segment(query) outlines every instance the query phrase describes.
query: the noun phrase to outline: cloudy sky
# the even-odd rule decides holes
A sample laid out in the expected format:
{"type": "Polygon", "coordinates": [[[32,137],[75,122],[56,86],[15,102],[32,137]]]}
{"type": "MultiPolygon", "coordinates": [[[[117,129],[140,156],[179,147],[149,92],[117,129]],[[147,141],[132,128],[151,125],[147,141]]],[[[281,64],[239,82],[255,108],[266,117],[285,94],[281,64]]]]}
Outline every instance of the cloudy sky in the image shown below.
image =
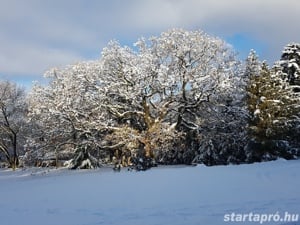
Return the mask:
{"type": "Polygon", "coordinates": [[[141,36],[147,37],[157,35],[171,28],[182,28],[190,30],[201,29],[208,33],[222,38],[234,46],[239,53],[239,58],[244,59],[252,47],[257,51],[261,59],[265,59],[271,64],[279,58],[283,47],[290,42],[300,42],[300,17],[299,12],[300,0],[53,0],[49,1],[35,0],[0,0],[0,79],[11,80],[28,87],[33,80],[40,80],[46,70],[52,67],[61,66],[83,60],[91,60],[99,57],[102,49],[112,39],[118,39],[121,44],[131,46],[141,36]]]}

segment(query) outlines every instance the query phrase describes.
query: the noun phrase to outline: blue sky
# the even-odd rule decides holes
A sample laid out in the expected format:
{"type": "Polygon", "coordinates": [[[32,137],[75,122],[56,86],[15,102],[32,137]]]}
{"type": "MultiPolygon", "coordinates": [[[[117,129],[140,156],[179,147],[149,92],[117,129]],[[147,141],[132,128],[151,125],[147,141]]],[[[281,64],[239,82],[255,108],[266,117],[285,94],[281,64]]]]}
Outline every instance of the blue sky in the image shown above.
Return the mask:
{"type": "Polygon", "coordinates": [[[158,34],[171,28],[183,28],[189,30],[201,29],[212,35],[225,39],[239,52],[239,58],[244,59],[252,48],[258,52],[261,59],[267,60],[270,64],[279,59],[282,49],[288,42],[300,42],[300,29],[299,16],[300,0],[294,0],[164,0],[53,0],[49,1],[35,0],[1,0],[0,17],[0,79],[12,80],[22,85],[29,87],[33,80],[41,80],[45,71],[53,67],[62,66],[84,60],[91,60],[99,57],[102,49],[112,39],[117,39],[122,44],[131,46],[140,36],[147,37],[158,34]]]}

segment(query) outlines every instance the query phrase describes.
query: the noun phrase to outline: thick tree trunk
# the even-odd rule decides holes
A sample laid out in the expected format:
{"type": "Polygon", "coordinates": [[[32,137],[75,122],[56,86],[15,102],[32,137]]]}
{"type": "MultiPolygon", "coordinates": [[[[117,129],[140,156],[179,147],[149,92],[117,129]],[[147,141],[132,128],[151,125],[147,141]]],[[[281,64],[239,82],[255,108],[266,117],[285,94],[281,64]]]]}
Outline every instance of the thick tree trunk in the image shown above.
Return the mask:
{"type": "Polygon", "coordinates": [[[13,156],[11,159],[10,165],[13,170],[17,170],[15,169],[18,168],[19,164],[19,160],[18,156],[13,156]]]}
{"type": "Polygon", "coordinates": [[[11,164],[12,169],[15,170],[19,165],[19,159],[17,151],[17,136],[15,132],[11,132],[13,133],[12,139],[13,143],[13,155],[11,161],[12,161],[11,164]]]}
{"type": "Polygon", "coordinates": [[[19,158],[17,154],[17,146],[14,142],[13,151],[13,155],[10,154],[6,146],[2,145],[0,145],[0,149],[4,154],[10,167],[14,170],[19,166],[19,158]]]}

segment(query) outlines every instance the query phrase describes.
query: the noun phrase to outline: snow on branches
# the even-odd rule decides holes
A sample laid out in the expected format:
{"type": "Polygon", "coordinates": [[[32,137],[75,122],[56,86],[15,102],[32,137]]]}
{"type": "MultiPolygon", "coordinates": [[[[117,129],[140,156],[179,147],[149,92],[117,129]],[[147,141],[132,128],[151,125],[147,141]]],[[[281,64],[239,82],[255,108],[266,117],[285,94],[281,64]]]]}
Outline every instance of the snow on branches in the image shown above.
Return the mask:
{"type": "Polygon", "coordinates": [[[90,154],[102,159],[105,155],[118,161],[125,157],[135,157],[139,156],[158,159],[164,161],[167,157],[170,162],[190,162],[196,157],[192,154],[186,154],[187,148],[191,145],[186,136],[190,132],[199,133],[203,126],[203,120],[211,120],[210,124],[216,124],[221,113],[220,107],[228,107],[237,100],[240,89],[239,65],[231,48],[223,40],[208,35],[201,31],[187,31],[180,29],[172,29],[148,40],[141,38],[136,44],[135,49],[120,46],[118,42],[112,41],[103,50],[100,59],[92,62],[81,62],[62,69],[52,69],[45,74],[50,80],[49,86],[44,87],[36,85],[31,93],[30,110],[30,116],[37,124],[37,135],[33,135],[30,143],[35,143],[37,149],[54,152],[57,159],[64,151],[74,155],[83,148],[90,154]],[[192,155],[189,160],[185,160],[185,155],[192,155]]]}

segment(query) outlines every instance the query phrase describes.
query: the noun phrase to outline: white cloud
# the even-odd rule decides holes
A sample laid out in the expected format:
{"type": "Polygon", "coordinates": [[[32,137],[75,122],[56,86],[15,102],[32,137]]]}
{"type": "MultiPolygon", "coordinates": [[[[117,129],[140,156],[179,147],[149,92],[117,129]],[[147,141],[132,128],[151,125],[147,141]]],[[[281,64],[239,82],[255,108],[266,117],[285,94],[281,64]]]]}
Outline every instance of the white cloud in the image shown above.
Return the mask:
{"type": "Polygon", "coordinates": [[[143,23],[138,17],[139,13],[132,13],[132,17],[131,21],[135,21],[142,29],[144,25],[148,27],[162,27],[167,25],[171,26],[176,25],[188,27],[201,27],[221,35],[231,35],[237,33],[248,33],[267,42],[271,42],[275,39],[277,41],[299,41],[293,39],[299,38],[300,34],[299,13],[300,1],[296,0],[287,0],[283,1],[269,0],[228,0],[224,1],[216,0],[194,0],[176,1],[166,0],[162,1],[157,0],[142,4],[138,4],[139,8],[135,8],[135,10],[146,17],[145,21],[151,21],[154,23],[143,23]]]}
{"type": "MultiPolygon", "coordinates": [[[[9,0],[3,0],[1,4],[0,13],[0,74],[6,73],[17,74],[41,74],[47,69],[53,66],[68,64],[79,60],[88,59],[100,54],[101,48],[111,39],[116,38],[123,42],[133,42],[140,36],[156,35],[169,28],[176,27],[181,27],[189,29],[203,29],[208,32],[223,37],[229,37],[238,34],[246,34],[265,45],[261,58],[267,58],[271,62],[279,57],[284,45],[292,41],[299,41],[300,33],[299,12],[300,0],[286,0],[282,1],[272,0],[142,0],[107,0],[57,0],[47,1],[29,0],[25,1],[9,0]]],[[[249,46],[250,49],[256,46],[249,46]]]]}
{"type": "Polygon", "coordinates": [[[0,39],[0,42],[4,45],[1,47],[0,58],[0,62],[1,74],[14,74],[19,76],[23,74],[26,75],[35,75],[40,76],[48,69],[55,66],[61,66],[78,61],[83,59],[80,55],[67,49],[57,49],[46,46],[36,44],[28,42],[25,43],[6,40],[5,42],[0,39]]]}

